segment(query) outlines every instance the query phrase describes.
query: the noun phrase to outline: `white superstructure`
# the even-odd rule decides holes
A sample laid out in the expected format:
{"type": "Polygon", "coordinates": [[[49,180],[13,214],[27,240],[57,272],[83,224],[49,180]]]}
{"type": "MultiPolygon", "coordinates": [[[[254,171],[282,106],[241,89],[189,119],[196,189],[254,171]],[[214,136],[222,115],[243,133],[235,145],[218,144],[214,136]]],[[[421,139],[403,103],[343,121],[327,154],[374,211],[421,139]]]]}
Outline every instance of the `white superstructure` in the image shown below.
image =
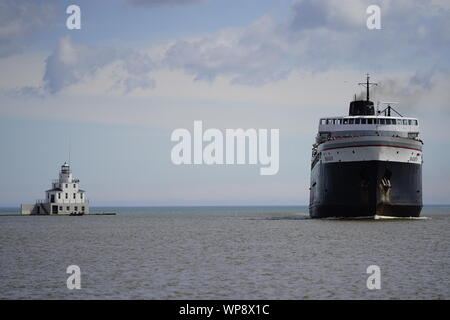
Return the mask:
{"type": "Polygon", "coordinates": [[[381,116],[349,116],[324,118],[320,119],[318,132],[313,150],[312,158],[325,163],[336,162],[367,161],[390,161],[422,164],[422,141],[418,138],[419,134],[419,124],[416,118],[395,117],[379,115],[381,116]]]}

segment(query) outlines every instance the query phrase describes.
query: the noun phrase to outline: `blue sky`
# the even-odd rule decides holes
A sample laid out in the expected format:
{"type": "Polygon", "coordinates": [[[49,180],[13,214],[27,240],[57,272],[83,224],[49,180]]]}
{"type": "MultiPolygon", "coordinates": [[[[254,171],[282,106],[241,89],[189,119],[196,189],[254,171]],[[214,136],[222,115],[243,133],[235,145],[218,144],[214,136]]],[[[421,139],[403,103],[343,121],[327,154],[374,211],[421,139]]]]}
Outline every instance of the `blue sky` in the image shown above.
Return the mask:
{"type": "Polygon", "coordinates": [[[0,206],[14,206],[40,198],[58,172],[59,166],[67,159],[70,143],[72,167],[93,205],[157,205],[308,204],[309,156],[320,116],[347,114],[349,100],[360,90],[356,85],[368,71],[380,85],[374,93],[374,100],[400,101],[399,112],[420,119],[424,144],[424,202],[429,203],[449,203],[448,126],[450,119],[449,104],[450,6],[448,1],[365,0],[237,1],[203,0],[25,1],[0,0],[0,145],[2,164],[0,168],[0,206]],[[280,128],[280,170],[276,176],[259,176],[259,166],[174,166],[170,160],[170,133],[177,128],[192,129],[194,120],[202,120],[207,128],[280,128]],[[81,9],[82,30],[68,30],[65,26],[66,6],[77,3],[81,9]],[[367,30],[365,9],[372,3],[381,6],[382,30],[367,30]]]}

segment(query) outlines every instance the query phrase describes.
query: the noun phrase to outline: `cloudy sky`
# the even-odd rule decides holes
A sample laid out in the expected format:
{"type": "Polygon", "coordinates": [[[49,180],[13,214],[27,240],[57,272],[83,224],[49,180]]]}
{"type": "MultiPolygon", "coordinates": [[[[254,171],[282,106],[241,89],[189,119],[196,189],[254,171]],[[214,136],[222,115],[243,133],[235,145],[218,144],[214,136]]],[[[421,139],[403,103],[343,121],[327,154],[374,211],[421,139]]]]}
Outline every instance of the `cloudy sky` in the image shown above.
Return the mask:
{"type": "Polygon", "coordinates": [[[320,116],[346,115],[349,101],[362,90],[355,85],[369,72],[380,85],[374,93],[373,101],[399,101],[401,114],[419,118],[424,142],[424,203],[450,203],[449,129],[450,123],[450,2],[443,0],[322,0],[241,0],[180,0],[30,1],[0,0],[0,206],[14,206],[41,198],[70,152],[72,168],[94,205],[157,205],[308,204],[310,154],[320,116]],[[280,130],[280,171],[274,176],[259,176],[259,165],[197,166],[174,166],[171,161],[171,132],[178,127],[192,130],[194,120],[202,120],[205,128],[276,128],[280,130]],[[75,3],[81,7],[81,30],[66,29],[66,7],[75,3]],[[368,30],[366,9],[371,3],[381,7],[381,30],[368,30]]]}

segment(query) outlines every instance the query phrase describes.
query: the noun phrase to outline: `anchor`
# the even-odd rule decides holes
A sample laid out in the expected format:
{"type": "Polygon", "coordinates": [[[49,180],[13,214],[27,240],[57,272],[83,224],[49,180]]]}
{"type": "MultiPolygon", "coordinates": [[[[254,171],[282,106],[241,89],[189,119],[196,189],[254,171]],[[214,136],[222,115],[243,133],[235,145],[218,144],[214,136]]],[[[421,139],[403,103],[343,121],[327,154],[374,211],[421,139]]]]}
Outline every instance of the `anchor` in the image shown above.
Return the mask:
{"type": "Polygon", "coordinates": [[[391,188],[392,188],[392,186],[390,180],[391,179],[386,178],[382,178],[381,181],[381,185],[385,190],[386,191],[391,188]]]}

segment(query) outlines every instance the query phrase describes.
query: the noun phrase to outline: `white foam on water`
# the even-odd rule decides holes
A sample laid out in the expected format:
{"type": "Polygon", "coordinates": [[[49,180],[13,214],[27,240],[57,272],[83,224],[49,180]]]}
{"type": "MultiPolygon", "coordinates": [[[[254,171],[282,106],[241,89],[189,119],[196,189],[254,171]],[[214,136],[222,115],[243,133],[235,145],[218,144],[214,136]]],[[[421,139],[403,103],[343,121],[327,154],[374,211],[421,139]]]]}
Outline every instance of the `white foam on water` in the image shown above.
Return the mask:
{"type": "Polygon", "coordinates": [[[333,217],[319,218],[322,220],[428,220],[432,218],[428,217],[403,217],[389,216],[373,215],[375,216],[370,216],[350,217],[333,217]]]}
{"type": "Polygon", "coordinates": [[[432,219],[429,217],[403,217],[387,216],[375,215],[373,218],[376,220],[425,220],[432,219]]]}

